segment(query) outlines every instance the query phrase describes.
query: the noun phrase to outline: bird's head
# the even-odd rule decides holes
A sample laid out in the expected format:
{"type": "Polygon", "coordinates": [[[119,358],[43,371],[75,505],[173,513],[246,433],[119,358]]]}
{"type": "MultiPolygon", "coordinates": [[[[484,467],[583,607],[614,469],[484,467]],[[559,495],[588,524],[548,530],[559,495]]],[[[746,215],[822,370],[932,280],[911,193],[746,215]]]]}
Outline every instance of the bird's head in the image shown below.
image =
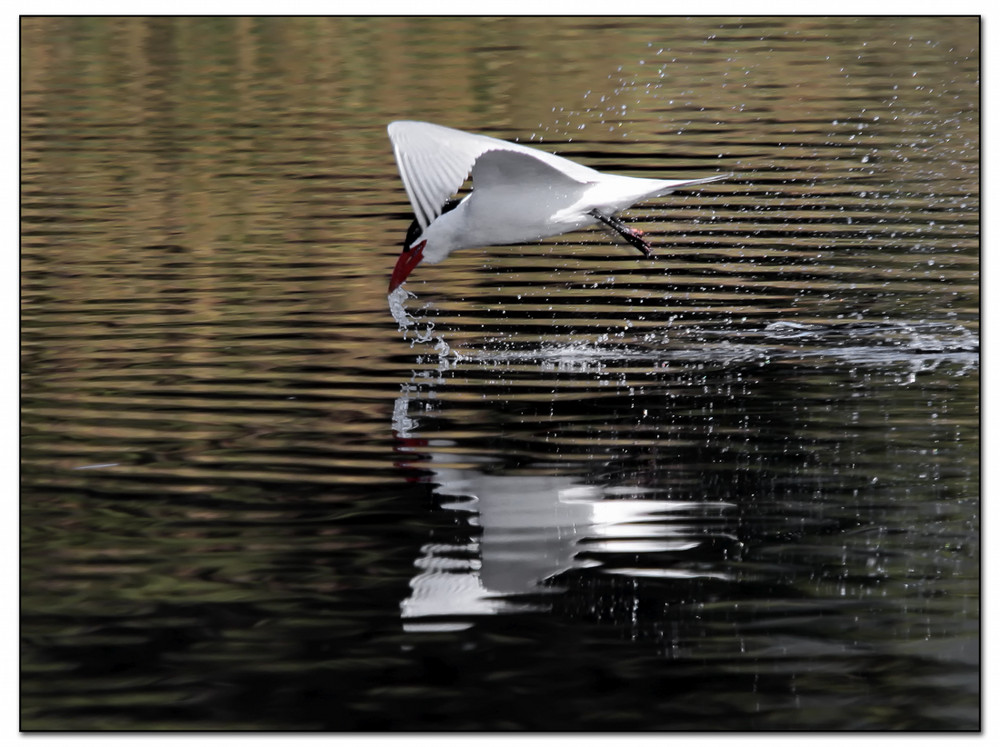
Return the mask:
{"type": "Polygon", "coordinates": [[[443,205],[442,214],[424,231],[417,220],[412,221],[402,245],[402,251],[398,258],[389,283],[390,294],[405,281],[418,264],[425,260],[431,265],[442,260],[454,249],[460,246],[455,240],[450,224],[451,213],[462,201],[455,199],[443,205]],[[431,241],[432,250],[425,256],[428,240],[431,241]]]}

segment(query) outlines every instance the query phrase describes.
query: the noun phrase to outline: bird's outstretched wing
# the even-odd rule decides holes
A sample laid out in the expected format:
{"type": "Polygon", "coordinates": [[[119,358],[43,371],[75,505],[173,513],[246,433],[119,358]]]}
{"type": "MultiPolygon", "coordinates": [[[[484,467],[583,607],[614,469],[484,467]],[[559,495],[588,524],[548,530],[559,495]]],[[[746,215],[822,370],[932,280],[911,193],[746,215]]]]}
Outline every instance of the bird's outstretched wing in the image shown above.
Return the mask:
{"type": "Polygon", "coordinates": [[[402,180],[420,226],[425,229],[442,211],[444,204],[463,184],[480,156],[489,151],[515,152],[534,158],[568,178],[582,184],[591,181],[597,175],[592,169],[552,154],[522,145],[424,122],[408,121],[397,121],[389,124],[388,131],[402,180]]]}
{"type": "Polygon", "coordinates": [[[507,149],[491,149],[481,154],[476,160],[471,169],[472,179],[476,190],[512,189],[521,192],[525,198],[534,195],[542,195],[549,192],[567,195],[579,193],[591,181],[583,181],[568,174],[563,170],[541,159],[533,152],[528,154],[507,149]]]}

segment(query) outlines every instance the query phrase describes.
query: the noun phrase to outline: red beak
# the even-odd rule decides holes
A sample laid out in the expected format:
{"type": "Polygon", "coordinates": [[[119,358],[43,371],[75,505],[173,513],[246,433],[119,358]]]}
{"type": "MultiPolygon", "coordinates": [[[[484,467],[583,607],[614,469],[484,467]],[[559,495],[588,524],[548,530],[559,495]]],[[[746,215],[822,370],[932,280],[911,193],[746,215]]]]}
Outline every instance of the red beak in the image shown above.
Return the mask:
{"type": "Polygon", "coordinates": [[[389,293],[391,293],[400,285],[405,281],[412,271],[423,260],[423,251],[426,244],[426,240],[412,247],[404,248],[398,259],[390,279],[389,288],[389,293]]]}

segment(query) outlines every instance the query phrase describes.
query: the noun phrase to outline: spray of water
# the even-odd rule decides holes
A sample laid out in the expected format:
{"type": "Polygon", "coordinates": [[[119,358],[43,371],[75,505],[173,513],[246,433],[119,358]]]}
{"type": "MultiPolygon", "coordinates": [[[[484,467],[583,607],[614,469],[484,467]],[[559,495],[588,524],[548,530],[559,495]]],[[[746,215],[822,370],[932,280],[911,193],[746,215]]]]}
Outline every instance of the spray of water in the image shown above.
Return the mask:
{"type": "MultiPolygon", "coordinates": [[[[406,310],[406,305],[409,300],[417,298],[417,296],[401,287],[398,287],[388,295],[388,302],[390,311],[405,339],[410,339],[411,347],[417,344],[432,344],[442,361],[450,357],[456,360],[460,360],[464,357],[456,351],[452,350],[443,337],[434,333],[434,323],[426,318],[415,316],[406,310]]],[[[430,307],[426,304],[419,309],[418,313],[430,307]]]]}

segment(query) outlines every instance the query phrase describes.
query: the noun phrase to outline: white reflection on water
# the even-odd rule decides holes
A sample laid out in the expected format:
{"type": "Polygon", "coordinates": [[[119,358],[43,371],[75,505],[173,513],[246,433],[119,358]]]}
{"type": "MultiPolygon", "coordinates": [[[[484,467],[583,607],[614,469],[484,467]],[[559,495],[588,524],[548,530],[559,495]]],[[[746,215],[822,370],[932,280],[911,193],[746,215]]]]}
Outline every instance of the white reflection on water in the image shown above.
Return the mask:
{"type": "MultiPolygon", "coordinates": [[[[690,551],[704,542],[692,534],[690,525],[676,520],[704,510],[705,503],[659,500],[648,497],[653,491],[642,486],[589,484],[575,476],[491,474],[484,469],[447,466],[454,463],[455,455],[449,452],[450,442],[419,439],[419,422],[408,414],[411,395],[406,392],[395,401],[393,425],[400,442],[399,450],[420,458],[411,465],[428,471],[443,509],[459,512],[473,535],[461,543],[430,542],[422,546],[409,596],[400,604],[406,630],[453,630],[471,626],[470,621],[440,619],[544,609],[537,597],[523,600],[522,595],[543,595],[562,591],[549,580],[570,569],[602,566],[600,553],[619,553],[642,554],[690,551]]],[[[670,576],[672,570],[663,568],[660,555],[655,568],[608,569],[615,574],[670,576]]],[[[682,570],[683,578],[703,575],[725,579],[724,573],[682,570]]],[[[727,510],[732,505],[712,502],[714,510],[727,510]]]]}

